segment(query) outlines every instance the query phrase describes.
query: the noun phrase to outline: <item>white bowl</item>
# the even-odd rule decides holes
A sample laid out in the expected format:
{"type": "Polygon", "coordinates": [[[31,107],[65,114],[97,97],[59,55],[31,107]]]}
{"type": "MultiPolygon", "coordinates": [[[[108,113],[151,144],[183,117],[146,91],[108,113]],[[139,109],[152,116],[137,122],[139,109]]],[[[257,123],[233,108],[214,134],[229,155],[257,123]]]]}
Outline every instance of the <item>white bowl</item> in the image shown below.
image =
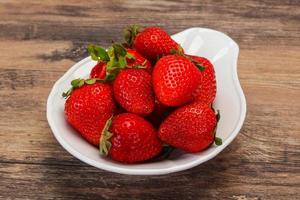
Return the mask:
{"type": "Polygon", "coordinates": [[[188,169],[198,165],[212,158],[222,151],[236,137],[240,130],[244,121],[246,112],[246,101],[238,79],[237,70],[237,63],[239,48],[237,44],[228,36],[220,32],[214,30],[203,28],[190,28],[172,36],[173,39],[182,45],[186,53],[205,57],[209,59],[215,67],[217,82],[217,95],[214,103],[214,107],[220,110],[221,118],[218,125],[217,136],[223,138],[223,144],[220,146],[213,146],[202,152],[194,154],[190,154],[176,151],[166,160],[139,164],[122,164],[100,156],[98,149],[86,142],[66,121],[64,117],[64,106],[65,100],[60,96],[63,92],[69,89],[71,80],[81,77],[88,77],[90,71],[96,62],[87,57],[74,65],[56,82],[51,91],[47,103],[47,119],[54,135],[60,144],[71,154],[75,157],[84,162],[98,168],[109,171],[123,174],[142,175],[157,175],[170,173],[188,169]]]}

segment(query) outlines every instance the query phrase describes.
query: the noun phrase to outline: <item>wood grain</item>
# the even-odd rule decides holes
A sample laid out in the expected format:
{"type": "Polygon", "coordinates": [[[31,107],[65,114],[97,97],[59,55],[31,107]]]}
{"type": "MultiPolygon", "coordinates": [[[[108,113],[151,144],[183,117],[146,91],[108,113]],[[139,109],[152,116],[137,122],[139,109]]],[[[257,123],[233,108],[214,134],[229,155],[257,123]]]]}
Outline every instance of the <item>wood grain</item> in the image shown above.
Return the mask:
{"type": "Polygon", "coordinates": [[[296,0],[258,0],[240,1],[236,0],[200,1],[156,1],[146,0],[119,1],[121,0],[101,1],[91,0],[87,2],[78,0],[65,1],[57,0],[36,1],[0,0],[0,189],[0,199],[161,199],[233,199],[237,200],[272,199],[299,199],[300,195],[300,64],[300,2],[296,0]],[[238,72],[247,100],[248,111],[245,123],[239,135],[229,147],[214,159],[190,170],[163,176],[129,176],[110,173],[89,166],[72,157],[56,142],[48,126],[45,113],[47,96],[54,82],[73,64],[86,56],[85,46],[92,42],[108,45],[113,40],[120,40],[122,29],[130,24],[160,25],[170,33],[174,33],[189,27],[207,27],[219,30],[228,34],[236,40],[241,47],[238,72]]]}

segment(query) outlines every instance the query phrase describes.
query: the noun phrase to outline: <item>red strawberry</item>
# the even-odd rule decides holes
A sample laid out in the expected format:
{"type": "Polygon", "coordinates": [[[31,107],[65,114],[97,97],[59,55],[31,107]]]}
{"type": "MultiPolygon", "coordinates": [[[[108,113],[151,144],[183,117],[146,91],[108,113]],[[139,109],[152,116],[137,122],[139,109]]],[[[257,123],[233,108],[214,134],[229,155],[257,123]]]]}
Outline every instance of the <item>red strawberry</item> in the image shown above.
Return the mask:
{"type": "Polygon", "coordinates": [[[131,46],[153,63],[155,63],[158,58],[166,55],[170,55],[171,54],[171,50],[182,51],[183,51],[179,44],[178,44],[162,29],[158,27],[149,27],[140,32],[138,26],[134,25],[127,30],[125,30],[125,39],[128,45],[131,46]]]}
{"type": "Polygon", "coordinates": [[[161,103],[168,106],[179,106],[192,101],[193,96],[192,95],[198,86],[201,80],[201,73],[199,69],[188,59],[182,56],[174,55],[170,55],[162,58],[157,62],[154,68],[152,75],[153,86],[156,96],[161,103]]]}
{"type": "Polygon", "coordinates": [[[129,113],[124,113],[114,117],[108,121],[106,127],[103,132],[101,137],[100,148],[100,153],[111,156],[110,157],[114,160],[121,162],[128,163],[132,163],[144,161],[154,157],[159,154],[162,149],[162,143],[159,141],[156,130],[154,128],[151,124],[141,117],[137,115],[129,113]]]}
{"type": "Polygon", "coordinates": [[[192,60],[197,62],[205,68],[204,72],[203,70],[202,73],[202,80],[198,87],[194,93],[193,95],[195,100],[203,103],[210,104],[214,101],[216,94],[216,83],[214,67],[213,66],[209,60],[203,57],[194,56],[190,56],[188,55],[192,60]]]}
{"type": "Polygon", "coordinates": [[[114,90],[114,95],[117,102],[125,109],[129,112],[135,113],[141,115],[148,115],[153,111],[154,107],[154,96],[151,85],[151,75],[144,70],[140,69],[125,69],[120,72],[114,82],[113,88],[114,90]]]}
{"type": "MultiPolygon", "coordinates": [[[[159,138],[164,142],[172,146],[183,150],[189,152],[197,152],[201,151],[205,149],[212,144],[215,138],[215,130],[217,122],[216,116],[214,112],[211,107],[205,104],[197,102],[185,106],[178,109],[171,113],[161,125],[159,129],[159,138]]],[[[216,139],[220,140],[219,138],[216,139]]]]}
{"type": "Polygon", "coordinates": [[[117,73],[123,69],[128,68],[143,68],[150,73],[152,72],[152,67],[150,62],[139,54],[136,50],[129,49],[125,49],[122,45],[114,44],[106,50],[104,48],[97,46],[91,45],[87,48],[92,59],[99,62],[92,69],[90,74],[90,78],[96,78],[103,79],[107,81],[111,81],[115,78],[117,73]]]}
{"type": "Polygon", "coordinates": [[[94,145],[99,145],[100,135],[103,129],[106,122],[112,115],[114,111],[115,107],[113,99],[112,89],[109,85],[96,82],[92,79],[88,80],[78,79],[74,79],[72,83],[73,88],[66,93],[63,93],[64,97],[68,97],[65,104],[65,115],[67,120],[74,128],[78,130],[83,137],[90,143],[94,145]]]}

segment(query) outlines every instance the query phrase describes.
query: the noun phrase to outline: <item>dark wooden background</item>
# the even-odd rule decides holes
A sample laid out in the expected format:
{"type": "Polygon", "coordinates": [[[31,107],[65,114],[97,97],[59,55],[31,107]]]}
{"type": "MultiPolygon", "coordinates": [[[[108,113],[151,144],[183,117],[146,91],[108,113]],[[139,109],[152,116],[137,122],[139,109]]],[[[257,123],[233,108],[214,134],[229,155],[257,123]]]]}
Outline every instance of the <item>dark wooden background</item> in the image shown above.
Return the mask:
{"type": "Polygon", "coordinates": [[[245,200],[270,199],[300,199],[300,54],[300,0],[241,0],[192,1],[182,0],[178,1],[122,0],[97,1],[93,0],[86,1],[74,0],[70,1],[56,0],[0,0],[0,199],[146,199],[222,199],[245,200]],[[246,121],[239,135],[229,147],[214,159],[190,170],[163,176],[133,176],[121,175],[103,171],[87,165],[74,158],[61,147],[54,138],[46,120],[46,100],[53,83],[73,64],[86,56],[85,45],[91,42],[107,45],[112,40],[121,40],[121,29],[130,24],[159,25],[172,34],[190,27],[208,27],[227,33],[239,43],[241,49],[238,67],[241,83],[246,95],[248,109],[246,121]]]}

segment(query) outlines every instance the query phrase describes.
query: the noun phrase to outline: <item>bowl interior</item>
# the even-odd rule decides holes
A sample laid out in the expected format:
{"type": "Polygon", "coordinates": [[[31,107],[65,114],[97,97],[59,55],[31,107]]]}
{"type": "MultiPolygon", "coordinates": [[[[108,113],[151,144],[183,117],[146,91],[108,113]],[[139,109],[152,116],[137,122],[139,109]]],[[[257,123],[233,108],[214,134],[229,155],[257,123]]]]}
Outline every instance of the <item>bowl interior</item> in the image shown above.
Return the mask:
{"type": "Polygon", "coordinates": [[[238,132],[244,119],[245,111],[245,104],[236,73],[236,65],[238,53],[238,46],[232,39],[222,33],[208,29],[196,28],[191,28],[172,36],[174,40],[181,44],[186,53],[206,57],[211,60],[215,68],[217,81],[217,95],[214,103],[214,107],[220,110],[221,118],[218,125],[217,136],[223,138],[223,145],[219,146],[212,146],[208,149],[202,152],[194,154],[183,153],[177,150],[166,160],[132,165],[126,165],[115,162],[99,155],[98,149],[86,142],[66,121],[64,117],[64,105],[65,101],[61,96],[62,92],[67,90],[70,86],[70,81],[76,78],[83,77],[88,77],[90,71],[96,63],[89,58],[84,59],[72,67],[61,79],[57,81],[50,94],[47,105],[47,115],[50,126],[55,136],[62,146],[73,155],[79,159],[87,163],[99,168],[115,172],[129,174],[161,174],[173,172],[189,168],[201,163],[213,157],[228,145],[238,132]]]}

